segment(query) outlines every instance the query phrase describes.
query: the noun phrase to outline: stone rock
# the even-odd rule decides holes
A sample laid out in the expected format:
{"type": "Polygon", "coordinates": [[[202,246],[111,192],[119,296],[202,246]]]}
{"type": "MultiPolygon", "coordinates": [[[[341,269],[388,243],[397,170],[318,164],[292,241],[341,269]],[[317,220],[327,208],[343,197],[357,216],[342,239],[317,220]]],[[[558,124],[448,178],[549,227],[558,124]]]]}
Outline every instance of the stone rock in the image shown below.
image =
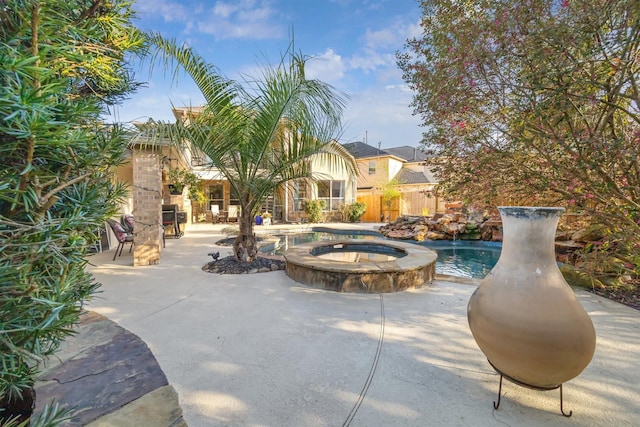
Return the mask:
{"type": "Polygon", "coordinates": [[[447,238],[446,234],[439,232],[431,231],[427,233],[427,238],[430,240],[446,240],[447,238]]]}
{"type": "Polygon", "coordinates": [[[178,395],[172,386],[168,385],[157,389],[111,413],[88,424],[87,427],[137,426],[150,425],[158,426],[187,427],[186,423],[182,418],[182,412],[178,404],[178,395]],[[168,402],[175,402],[172,406],[168,402]]]}
{"type": "Polygon", "coordinates": [[[585,271],[576,268],[568,264],[564,264],[559,268],[568,284],[572,286],[576,286],[589,289],[598,288],[605,288],[602,282],[595,278],[585,271]]]}
{"type": "Polygon", "coordinates": [[[578,242],[592,242],[602,240],[605,231],[603,226],[599,225],[592,225],[587,228],[576,232],[572,235],[571,239],[578,242]]]}
{"type": "Polygon", "coordinates": [[[489,219],[483,223],[482,226],[483,227],[502,227],[502,221],[499,219],[489,219]]]}
{"type": "Polygon", "coordinates": [[[383,236],[394,239],[413,239],[419,242],[426,239],[437,240],[451,240],[455,239],[497,241],[502,241],[501,225],[501,219],[491,215],[487,212],[473,211],[468,216],[459,212],[449,212],[445,214],[437,214],[430,217],[400,217],[394,222],[378,228],[383,236]]]}
{"type": "Polygon", "coordinates": [[[414,239],[417,241],[424,241],[427,237],[428,231],[426,230],[421,230],[417,232],[416,232],[414,236],[414,239]]]}
{"type": "Polygon", "coordinates": [[[206,264],[202,268],[203,271],[213,273],[228,274],[257,273],[259,269],[266,268],[263,272],[273,271],[272,266],[273,264],[279,267],[276,269],[284,269],[286,263],[282,257],[270,257],[266,256],[258,256],[254,261],[247,263],[241,262],[237,260],[232,256],[221,258],[216,261],[212,261],[206,264]]]}
{"type": "Polygon", "coordinates": [[[473,222],[477,224],[481,224],[484,220],[484,216],[483,212],[475,210],[474,210],[470,212],[469,213],[467,218],[469,222],[473,222]]]}
{"type": "Polygon", "coordinates": [[[408,230],[391,230],[387,235],[387,237],[391,238],[404,239],[411,239],[414,237],[414,233],[412,231],[408,230]]]}
{"type": "MultiPolygon", "coordinates": [[[[115,333],[98,344],[87,346],[77,339],[66,343],[65,346],[73,346],[76,352],[68,351],[68,359],[40,375],[36,387],[38,401],[47,402],[53,399],[63,407],[78,408],[72,410],[72,425],[85,425],[107,414],[114,412],[152,392],[168,385],[167,379],[146,344],[137,336],[122,328],[106,325],[109,331],[115,333]]],[[[182,417],[176,400],[176,405],[171,410],[173,423],[182,417]]],[[[111,322],[105,319],[100,323],[111,322]]],[[[95,328],[100,325],[94,325],[90,328],[95,328]]]]}
{"type": "Polygon", "coordinates": [[[567,241],[571,240],[572,233],[569,231],[557,231],[556,234],[555,240],[558,241],[567,241]]]}
{"type": "Polygon", "coordinates": [[[443,227],[443,231],[449,234],[455,234],[457,233],[459,228],[459,224],[456,222],[449,222],[451,223],[444,224],[443,227]]]}
{"type": "Polygon", "coordinates": [[[262,267],[257,270],[258,273],[263,273],[272,271],[273,270],[269,267],[262,267]]]}

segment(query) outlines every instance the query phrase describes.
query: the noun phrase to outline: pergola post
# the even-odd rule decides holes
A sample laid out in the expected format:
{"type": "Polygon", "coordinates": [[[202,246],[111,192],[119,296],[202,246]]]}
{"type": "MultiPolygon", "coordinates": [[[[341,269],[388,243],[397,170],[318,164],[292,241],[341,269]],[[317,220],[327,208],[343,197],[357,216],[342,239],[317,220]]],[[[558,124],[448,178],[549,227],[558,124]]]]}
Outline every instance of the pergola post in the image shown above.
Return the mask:
{"type": "Polygon", "coordinates": [[[160,154],[135,150],[133,154],[133,211],[136,223],[135,228],[133,266],[139,266],[154,265],[159,264],[162,250],[162,216],[162,176],[160,154]]]}

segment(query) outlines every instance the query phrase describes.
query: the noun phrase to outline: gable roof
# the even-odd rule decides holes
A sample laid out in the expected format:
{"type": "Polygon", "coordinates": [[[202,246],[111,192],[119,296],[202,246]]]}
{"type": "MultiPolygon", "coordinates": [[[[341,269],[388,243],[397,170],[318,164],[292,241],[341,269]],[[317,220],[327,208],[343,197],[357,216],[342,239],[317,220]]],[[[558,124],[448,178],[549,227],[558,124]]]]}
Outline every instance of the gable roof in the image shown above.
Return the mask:
{"type": "Polygon", "coordinates": [[[408,146],[402,146],[400,147],[390,148],[384,149],[389,153],[398,157],[399,157],[408,162],[423,162],[427,157],[425,153],[421,150],[417,148],[408,146]]]}
{"type": "Polygon", "coordinates": [[[353,157],[357,159],[361,158],[374,157],[382,155],[389,155],[386,151],[370,145],[366,144],[362,142],[352,142],[343,144],[343,146],[353,157]]]}
{"type": "Polygon", "coordinates": [[[430,174],[426,174],[422,171],[416,171],[406,168],[402,168],[396,175],[393,179],[397,179],[398,185],[409,184],[423,184],[436,183],[437,181],[434,176],[430,174]]]}

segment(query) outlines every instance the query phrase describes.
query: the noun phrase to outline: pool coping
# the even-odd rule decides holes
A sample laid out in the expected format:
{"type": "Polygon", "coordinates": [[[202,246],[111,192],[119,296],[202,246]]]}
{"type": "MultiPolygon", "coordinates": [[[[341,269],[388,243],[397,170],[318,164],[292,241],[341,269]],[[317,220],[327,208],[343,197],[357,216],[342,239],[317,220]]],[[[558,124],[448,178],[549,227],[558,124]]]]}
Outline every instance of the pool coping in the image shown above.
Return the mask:
{"type": "Polygon", "coordinates": [[[391,292],[420,287],[426,283],[430,283],[435,277],[435,266],[438,254],[434,251],[414,244],[380,239],[370,239],[365,241],[357,239],[338,239],[327,241],[317,241],[305,243],[289,248],[283,255],[287,263],[286,271],[288,276],[300,283],[319,288],[341,292],[391,292]],[[378,244],[408,253],[406,256],[392,260],[379,262],[371,261],[352,263],[320,258],[310,253],[319,247],[340,245],[367,246],[378,244]]]}

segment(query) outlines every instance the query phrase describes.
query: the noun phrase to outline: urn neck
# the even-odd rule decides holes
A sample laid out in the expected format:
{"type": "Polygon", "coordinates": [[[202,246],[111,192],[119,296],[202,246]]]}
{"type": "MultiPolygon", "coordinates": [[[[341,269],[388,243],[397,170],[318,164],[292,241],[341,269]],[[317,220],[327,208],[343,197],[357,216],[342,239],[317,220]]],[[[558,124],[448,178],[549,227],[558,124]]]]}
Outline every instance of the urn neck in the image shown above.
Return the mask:
{"type": "Polygon", "coordinates": [[[503,238],[502,253],[525,264],[533,260],[555,262],[555,237],[557,225],[560,217],[564,211],[564,208],[537,207],[499,207],[503,225],[503,238]]]}

